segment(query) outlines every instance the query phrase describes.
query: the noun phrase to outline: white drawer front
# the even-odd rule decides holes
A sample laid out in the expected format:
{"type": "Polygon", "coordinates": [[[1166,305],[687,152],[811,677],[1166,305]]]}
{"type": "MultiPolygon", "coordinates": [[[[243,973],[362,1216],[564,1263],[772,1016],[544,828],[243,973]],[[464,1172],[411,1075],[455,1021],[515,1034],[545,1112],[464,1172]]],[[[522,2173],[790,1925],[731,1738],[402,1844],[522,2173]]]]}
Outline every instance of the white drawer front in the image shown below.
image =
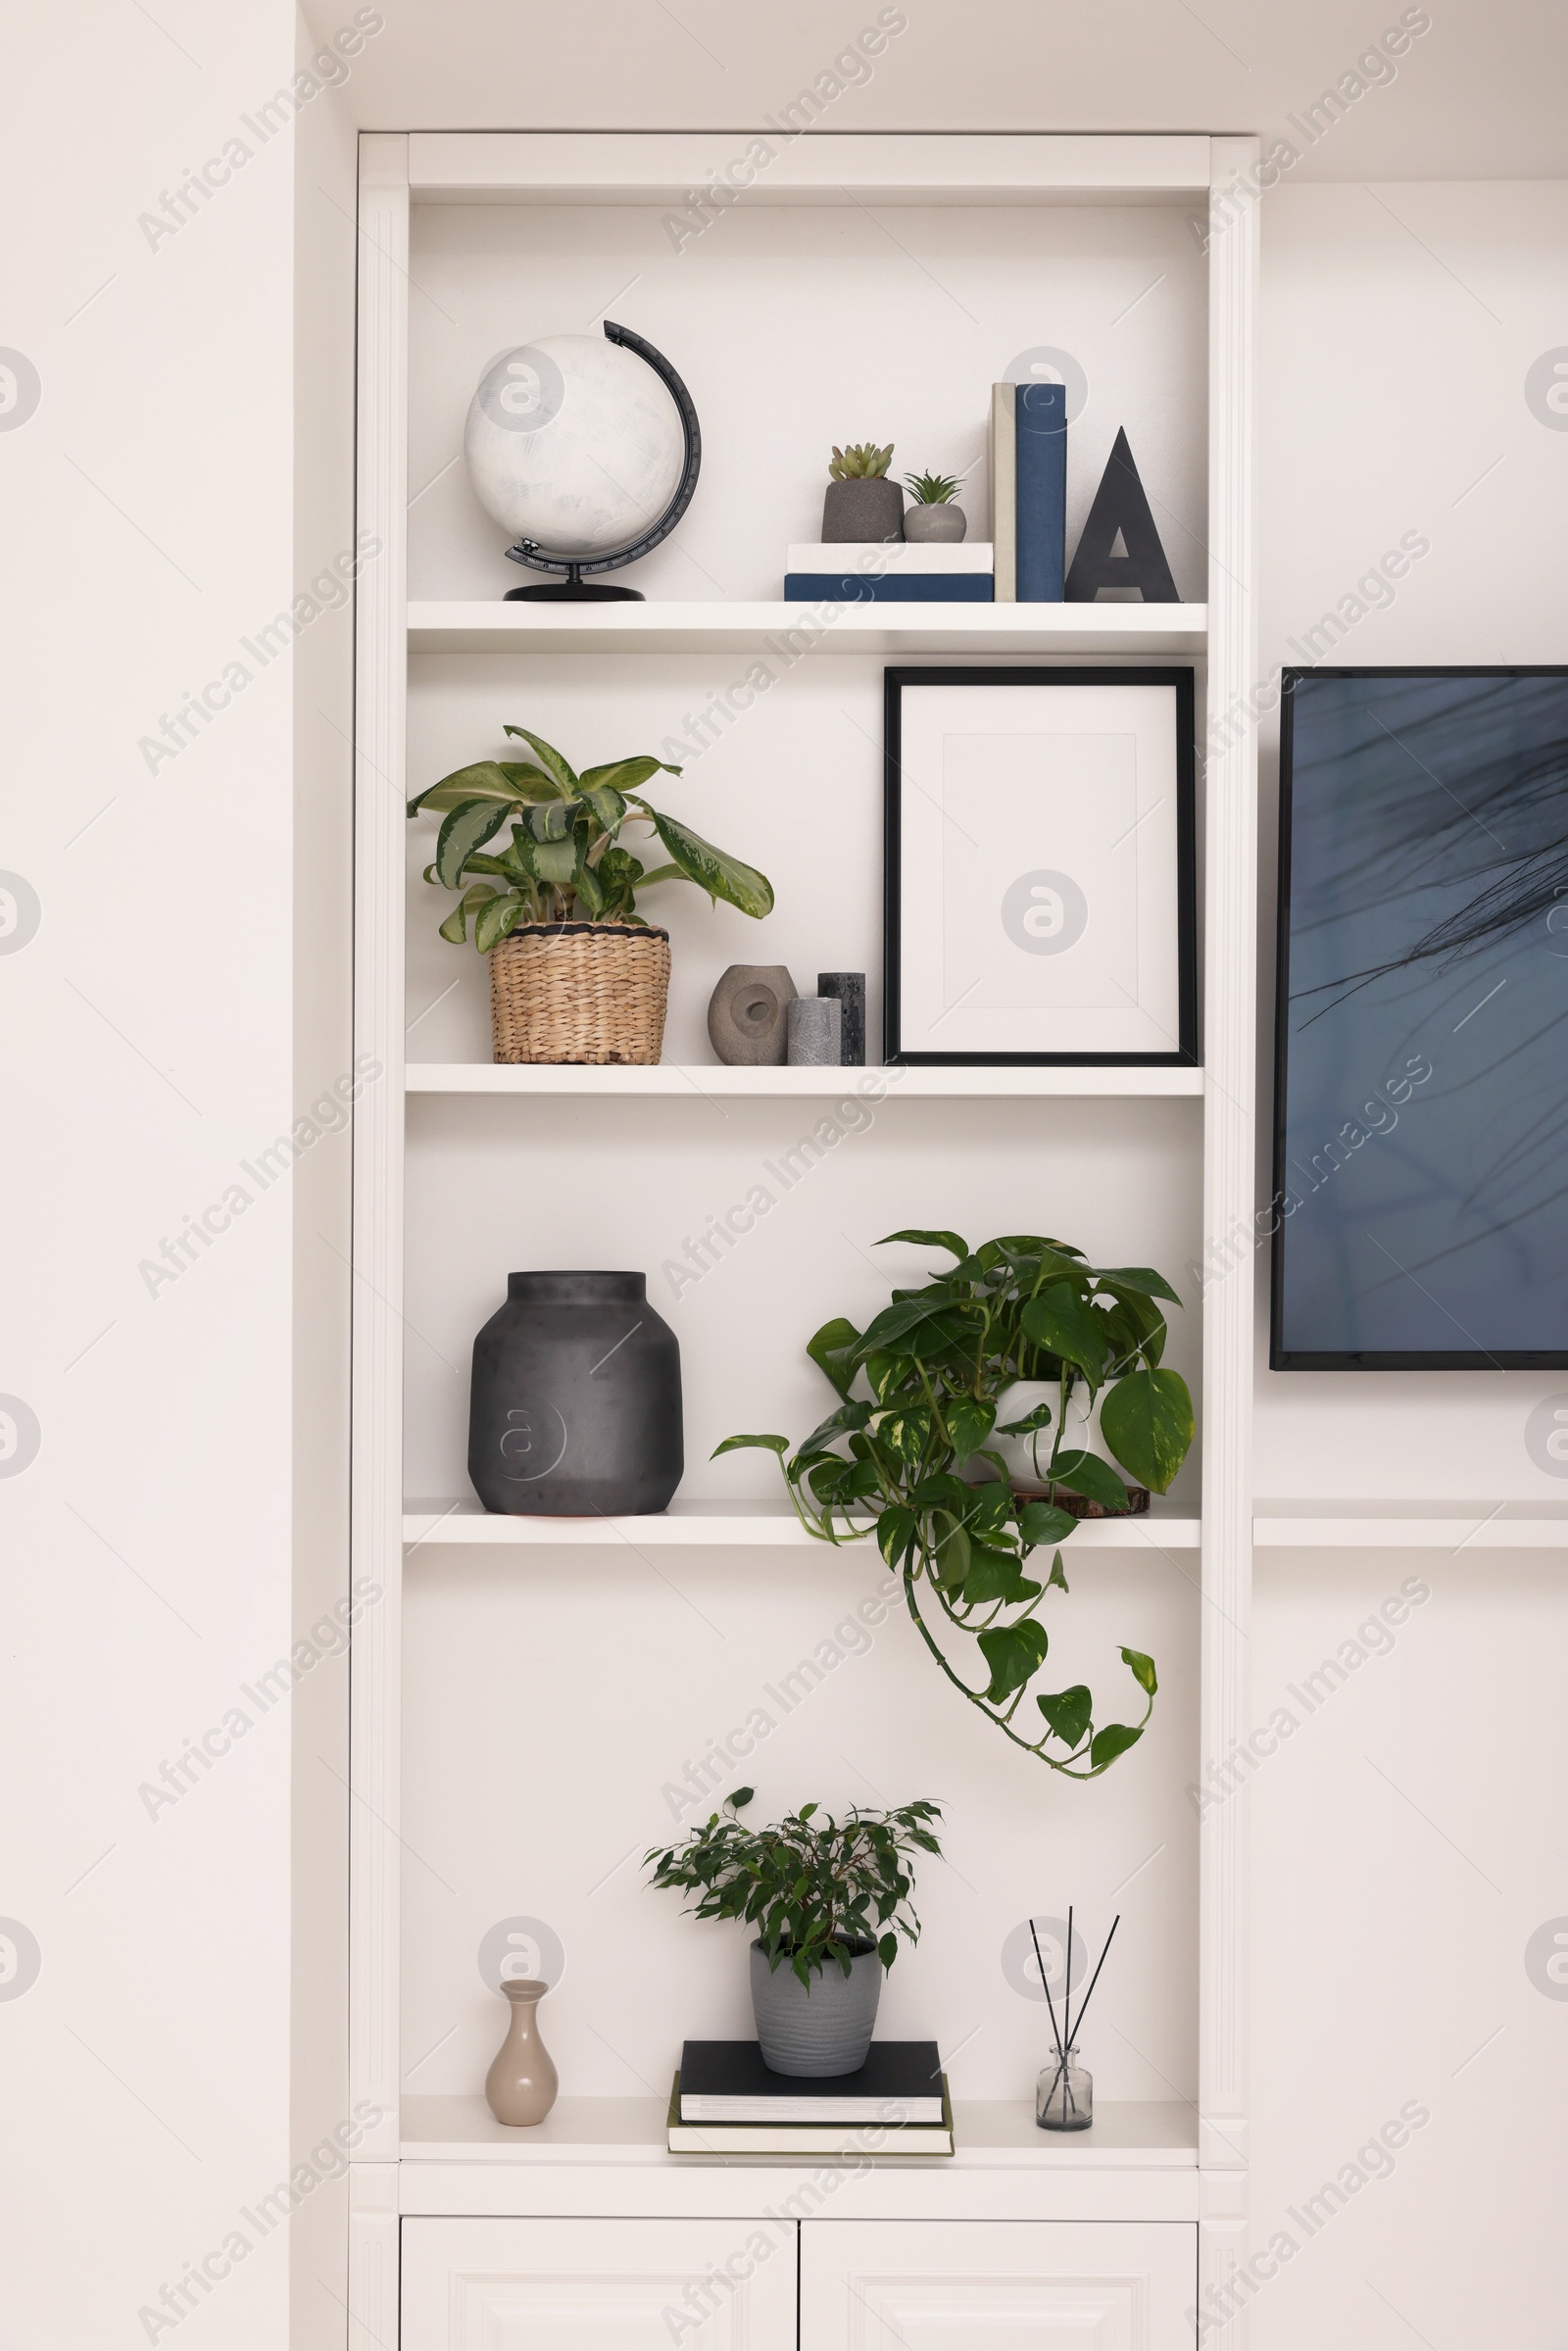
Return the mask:
{"type": "Polygon", "coordinates": [[[1191,2351],[1194,2330],[1188,2314],[1196,2300],[1196,2229],[1184,2224],[934,2223],[822,2223],[805,2227],[801,2262],[801,2340],[804,2351],[1191,2351]]]}
{"type": "Polygon", "coordinates": [[[793,2225],[743,2221],[608,2220],[412,2220],[403,2224],[403,2351],[796,2351],[796,2244],[793,2225]]]}

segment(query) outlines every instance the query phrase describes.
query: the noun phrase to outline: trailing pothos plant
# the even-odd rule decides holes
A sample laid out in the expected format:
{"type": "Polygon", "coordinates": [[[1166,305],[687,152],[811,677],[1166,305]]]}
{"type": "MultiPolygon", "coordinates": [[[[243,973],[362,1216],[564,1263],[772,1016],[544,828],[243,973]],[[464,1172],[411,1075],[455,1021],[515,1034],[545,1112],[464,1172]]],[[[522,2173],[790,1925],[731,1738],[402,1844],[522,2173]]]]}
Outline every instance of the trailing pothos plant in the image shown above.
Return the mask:
{"type": "Polygon", "coordinates": [[[742,1919],[755,1925],[772,1972],[785,1962],[808,1992],[810,1976],[835,1963],[848,1978],[855,1956],[875,1948],[885,1969],[895,1962],[900,1935],[913,1944],[921,1930],[910,1904],[913,1852],[941,1853],[932,1824],[941,1818],[941,1806],[925,1798],[885,1813],[851,1809],[840,1821],[809,1801],[779,1824],[760,1829],[743,1826],[735,1816],[754,1799],[754,1789],[736,1789],[717,1812],[676,1847],[651,1849],[643,1861],[656,1886],[688,1890],[699,1896],[689,1907],[699,1919],[742,1919]]]}
{"type": "Polygon", "coordinates": [[[1113,1458],[1140,1484],[1163,1493],[1179,1470],[1195,1434],[1191,1396],[1179,1374],[1161,1365],[1167,1324],[1159,1301],[1181,1302],[1164,1278],[1146,1267],[1095,1268],[1070,1245],[1034,1236],[1002,1237],[973,1251],[956,1232],[910,1230],[887,1239],[942,1249],[956,1260],[945,1275],[919,1289],[899,1290],[862,1332],[841,1317],[817,1330],[807,1349],[841,1400],[796,1450],[778,1435],[733,1435],[715,1452],[758,1446],[776,1452],[796,1513],[812,1536],[836,1543],[874,1532],[885,1561],[901,1575],[911,1618],[944,1676],[1006,1737],[1054,1770],[1082,1780],[1098,1776],[1138,1740],[1152,1714],[1158,1682],[1152,1658],[1129,1646],[1119,1652],[1145,1702],[1140,1720],[1096,1722],[1097,1705],[1087,1686],[1035,1693],[1033,1711],[1019,1714],[1050,1650],[1038,1605],[1053,1589],[1067,1590],[1060,1549],[1079,1523],[1057,1498],[1065,1492],[1118,1512],[1130,1508],[1129,1489],[1109,1460],[1067,1440],[1067,1402],[1077,1389],[1090,1409],[1099,1398],[1101,1435],[1113,1458]],[[1029,1497],[1016,1493],[993,1436],[1029,1437],[1045,1492],[1029,1497]],[[1054,1397],[998,1426],[998,1404],[1018,1382],[1049,1382],[1054,1397]],[[948,1652],[953,1634],[973,1637],[982,1680],[969,1680],[948,1652]],[[1028,1572],[1032,1553],[1043,1546],[1054,1552],[1044,1584],[1028,1572]],[[1053,1431],[1048,1460],[1040,1458],[1046,1431],[1053,1431]]]}
{"type": "Polygon", "coordinates": [[[454,771],[408,803],[408,816],[438,812],[442,817],[434,859],[423,878],[463,895],[439,928],[442,938],[463,945],[471,918],[475,948],[486,954],[520,923],[593,922],[647,926],[635,904],[637,892],[668,880],[686,879],[758,919],[773,910],[773,891],[764,875],[715,847],[642,797],[640,788],[658,771],[680,775],[681,768],[644,754],[576,773],[558,750],[528,730],[508,724],[503,732],[528,744],[534,760],[483,760],[454,771]],[[657,837],[668,860],[649,871],[621,838],[628,828],[644,825],[657,837]],[[510,823],[511,841],[496,847],[498,837],[510,823]]]}

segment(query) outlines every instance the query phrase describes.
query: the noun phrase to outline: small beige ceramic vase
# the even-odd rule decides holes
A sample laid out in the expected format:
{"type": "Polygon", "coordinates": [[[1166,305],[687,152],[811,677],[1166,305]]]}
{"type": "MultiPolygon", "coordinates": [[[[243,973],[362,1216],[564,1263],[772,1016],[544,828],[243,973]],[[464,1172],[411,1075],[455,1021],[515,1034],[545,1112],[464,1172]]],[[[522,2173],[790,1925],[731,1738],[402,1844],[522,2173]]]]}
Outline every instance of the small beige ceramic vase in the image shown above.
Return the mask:
{"type": "Polygon", "coordinates": [[[486,2077],[485,2095],[493,2116],[505,2126],[525,2127],[539,2124],[548,2116],[556,2100],[559,2086],[557,2070],[539,2035],[536,2005],[550,1987],[545,1983],[529,1979],[505,1980],[500,1987],[512,2007],[507,2035],[486,2077]]]}

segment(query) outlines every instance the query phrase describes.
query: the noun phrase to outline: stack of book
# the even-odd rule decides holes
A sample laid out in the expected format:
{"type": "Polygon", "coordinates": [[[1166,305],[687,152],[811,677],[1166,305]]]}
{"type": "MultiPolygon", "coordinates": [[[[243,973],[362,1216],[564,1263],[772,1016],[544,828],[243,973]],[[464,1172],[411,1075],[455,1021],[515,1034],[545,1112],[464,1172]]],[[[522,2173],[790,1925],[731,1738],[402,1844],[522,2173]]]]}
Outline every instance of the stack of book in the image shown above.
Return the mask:
{"type": "Polygon", "coordinates": [[[873,2041],[864,2065],[855,2074],[824,2080],[779,2076],[765,2065],[757,2041],[687,2040],[674,2081],[667,2121],[669,2146],[675,2152],[756,2154],[794,2157],[851,2154],[873,2156],[951,2155],[954,2150],[952,2110],[935,2041],[873,2041]]]}
{"type": "Polygon", "coordinates": [[[989,442],[993,517],[995,602],[1063,601],[1066,438],[1066,387],[1060,383],[994,384],[989,442]]]}
{"type": "Polygon", "coordinates": [[[927,544],[892,540],[884,543],[791,544],[787,551],[785,600],[792,602],[993,602],[993,550],[989,543],[927,544]]]}

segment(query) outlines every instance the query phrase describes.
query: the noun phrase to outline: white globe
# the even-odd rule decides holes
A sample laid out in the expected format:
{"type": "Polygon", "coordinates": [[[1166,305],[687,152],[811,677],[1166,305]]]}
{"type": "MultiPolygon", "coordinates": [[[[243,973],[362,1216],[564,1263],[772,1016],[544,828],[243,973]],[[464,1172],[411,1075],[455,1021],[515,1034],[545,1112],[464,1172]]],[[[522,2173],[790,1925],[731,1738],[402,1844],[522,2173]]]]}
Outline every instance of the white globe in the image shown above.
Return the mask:
{"type": "Polygon", "coordinates": [[[489,365],[470,405],[465,430],[465,455],[475,493],[487,513],[516,539],[532,540],[546,556],[583,561],[614,553],[634,542],[662,516],[679,487],[685,461],[685,440],[679,409],[662,377],[638,356],[601,336],[563,333],[510,350],[489,365]]]}

